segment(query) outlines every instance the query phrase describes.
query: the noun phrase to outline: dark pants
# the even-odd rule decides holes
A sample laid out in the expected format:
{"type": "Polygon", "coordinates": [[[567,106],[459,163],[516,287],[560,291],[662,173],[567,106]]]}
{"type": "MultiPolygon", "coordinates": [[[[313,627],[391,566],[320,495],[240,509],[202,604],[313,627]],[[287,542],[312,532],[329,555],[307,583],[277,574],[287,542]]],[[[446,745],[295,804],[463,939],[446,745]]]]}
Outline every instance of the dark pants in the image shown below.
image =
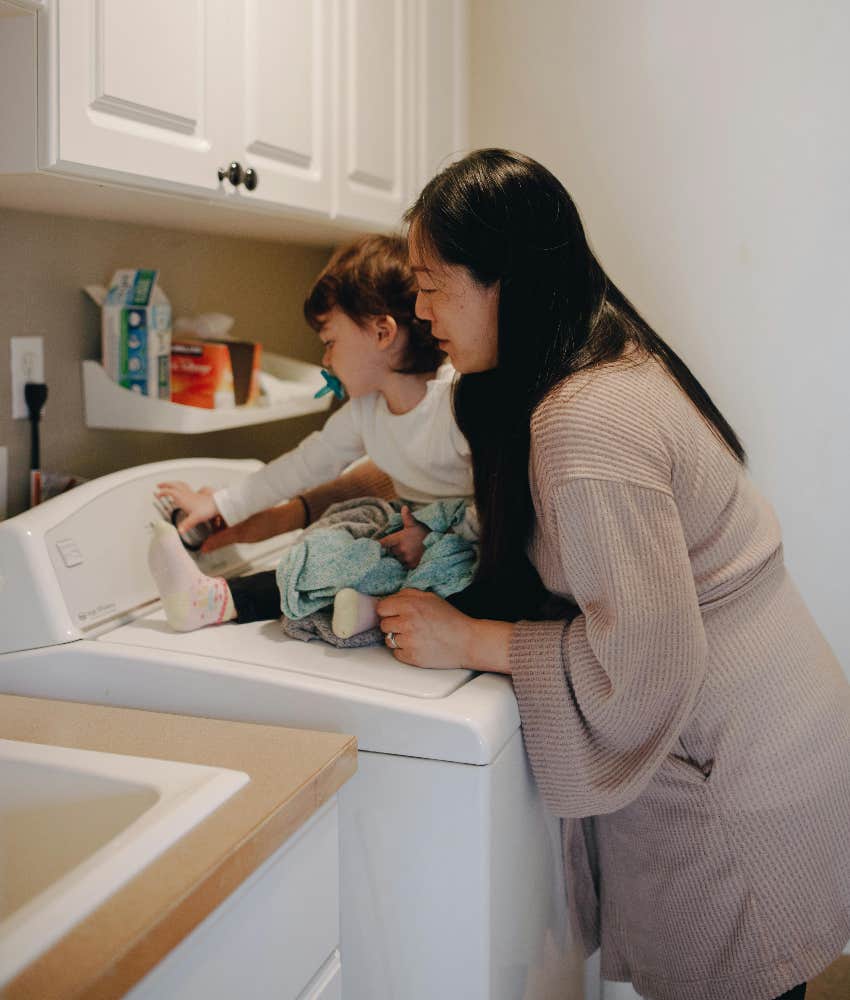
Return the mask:
{"type": "Polygon", "coordinates": [[[276,572],[272,570],[230,579],[228,583],[239,623],[274,620],[281,618],[280,596],[276,581],[276,572]]]}
{"type": "Polygon", "coordinates": [[[571,620],[578,611],[576,607],[546,591],[536,571],[528,561],[524,561],[504,574],[495,574],[483,579],[475,578],[466,589],[448,597],[447,601],[463,613],[474,618],[514,622],[525,619],[536,620],[571,620]]]}
{"type": "MultiPolygon", "coordinates": [[[[510,586],[503,581],[474,581],[468,588],[448,598],[448,602],[470,617],[514,621],[524,618],[556,618],[565,616],[563,610],[553,608],[551,613],[539,614],[547,595],[535,574],[525,579],[511,581],[510,586]]],[[[242,577],[231,578],[228,582],[237,616],[236,621],[240,623],[275,620],[281,617],[280,596],[276,581],[276,572],[270,570],[242,577]]]]}
{"type": "MultiPolygon", "coordinates": [[[[236,621],[240,623],[278,619],[281,615],[280,596],[274,571],[265,571],[250,575],[233,578],[228,581],[237,616],[236,621]]],[[[504,599],[500,600],[491,588],[473,583],[469,588],[449,598],[450,602],[466,613],[476,617],[488,617],[488,608],[493,618],[509,615],[504,599]]]]}
{"type": "Polygon", "coordinates": [[[804,1000],[806,992],[806,984],[803,983],[784,993],[779,997],[775,998],[775,1000],[804,1000]]]}

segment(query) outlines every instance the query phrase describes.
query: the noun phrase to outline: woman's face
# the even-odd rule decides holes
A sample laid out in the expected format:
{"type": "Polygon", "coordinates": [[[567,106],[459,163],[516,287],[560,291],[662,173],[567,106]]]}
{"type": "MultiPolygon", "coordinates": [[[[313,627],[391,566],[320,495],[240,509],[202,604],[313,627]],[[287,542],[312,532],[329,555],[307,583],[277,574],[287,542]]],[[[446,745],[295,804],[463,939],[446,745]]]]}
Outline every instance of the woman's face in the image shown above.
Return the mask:
{"type": "Polygon", "coordinates": [[[418,241],[412,237],[409,247],[410,261],[419,286],[416,302],[416,314],[420,319],[430,321],[432,334],[446,353],[454,367],[460,373],[482,372],[495,368],[498,362],[498,321],[499,283],[486,287],[479,285],[466,268],[445,263],[417,246],[418,241]]]}

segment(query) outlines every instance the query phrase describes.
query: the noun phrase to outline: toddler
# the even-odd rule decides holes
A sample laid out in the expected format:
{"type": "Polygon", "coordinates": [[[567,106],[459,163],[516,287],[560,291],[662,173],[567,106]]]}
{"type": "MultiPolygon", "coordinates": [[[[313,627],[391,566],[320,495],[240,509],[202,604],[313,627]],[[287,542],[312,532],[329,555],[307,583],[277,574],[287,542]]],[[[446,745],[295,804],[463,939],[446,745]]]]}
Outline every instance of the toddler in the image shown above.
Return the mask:
{"type": "MultiPolygon", "coordinates": [[[[199,523],[219,517],[229,526],[337,476],[348,465],[366,454],[392,479],[397,495],[408,503],[402,510],[403,529],[381,541],[407,568],[415,567],[422,555],[427,528],[413,518],[410,507],[449,498],[471,498],[473,487],[468,444],[454,421],[451,396],[453,372],[430,333],[430,325],[415,316],[417,288],[403,238],[373,234],[338,250],[319,276],[305,302],[304,314],[324,344],[323,366],[340,380],[351,399],[328,419],[322,430],[311,434],[293,450],[277,458],[235,486],[213,492],[207,489],[196,491],[183,482],[160,482],[156,495],[185,511],[179,530],[186,533],[199,523]]],[[[230,620],[247,621],[275,618],[281,614],[274,572],[229,581],[204,575],[184,549],[174,527],[164,522],[156,525],[149,562],[170,625],[181,632],[230,620]]],[[[336,597],[333,630],[339,635],[352,635],[375,623],[373,600],[348,589],[336,597]]]]}

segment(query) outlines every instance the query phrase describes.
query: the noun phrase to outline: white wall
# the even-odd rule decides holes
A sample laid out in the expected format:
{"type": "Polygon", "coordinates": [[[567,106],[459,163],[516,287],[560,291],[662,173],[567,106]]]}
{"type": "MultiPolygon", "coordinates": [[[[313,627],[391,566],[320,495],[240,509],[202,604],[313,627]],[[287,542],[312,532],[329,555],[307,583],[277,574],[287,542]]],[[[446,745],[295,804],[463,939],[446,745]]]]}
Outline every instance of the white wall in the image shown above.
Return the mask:
{"type": "Polygon", "coordinates": [[[711,5],[665,0],[473,0],[471,144],[509,146],[538,158],[560,177],[575,199],[602,264],[661,334],[682,354],[745,442],[753,476],[778,511],[784,530],[786,558],[802,593],[850,675],[850,329],[845,297],[850,274],[850,6],[845,0],[716,0],[711,5]]]}

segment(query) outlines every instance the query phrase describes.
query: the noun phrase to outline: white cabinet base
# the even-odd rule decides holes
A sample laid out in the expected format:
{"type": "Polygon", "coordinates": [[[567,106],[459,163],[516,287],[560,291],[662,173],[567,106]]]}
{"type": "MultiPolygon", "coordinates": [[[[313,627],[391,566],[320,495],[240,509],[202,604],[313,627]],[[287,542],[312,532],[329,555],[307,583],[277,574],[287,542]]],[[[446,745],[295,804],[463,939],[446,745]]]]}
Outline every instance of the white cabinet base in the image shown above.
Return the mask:
{"type": "Polygon", "coordinates": [[[341,967],[339,956],[339,858],[337,797],[332,799],[125,996],[129,1000],[267,1000],[340,1000],[341,967]]]}

